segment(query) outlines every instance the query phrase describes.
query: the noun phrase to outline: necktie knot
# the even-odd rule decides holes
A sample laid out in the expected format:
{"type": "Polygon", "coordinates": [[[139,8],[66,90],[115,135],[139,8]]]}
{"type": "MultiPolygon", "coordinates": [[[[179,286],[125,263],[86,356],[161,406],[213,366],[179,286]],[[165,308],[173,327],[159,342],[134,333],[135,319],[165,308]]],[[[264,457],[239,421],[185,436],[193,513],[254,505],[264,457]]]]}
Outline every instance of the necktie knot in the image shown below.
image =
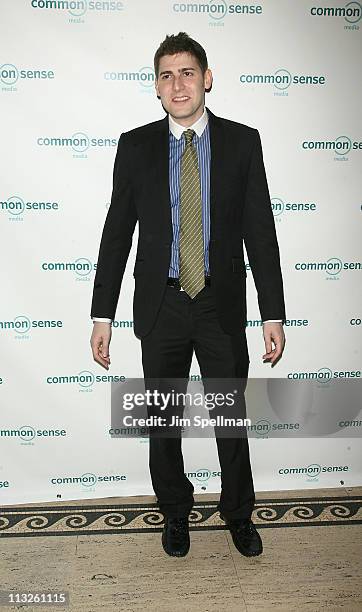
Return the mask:
{"type": "Polygon", "coordinates": [[[188,146],[192,144],[192,140],[195,133],[195,131],[191,129],[189,129],[183,132],[185,139],[186,146],[188,146]]]}

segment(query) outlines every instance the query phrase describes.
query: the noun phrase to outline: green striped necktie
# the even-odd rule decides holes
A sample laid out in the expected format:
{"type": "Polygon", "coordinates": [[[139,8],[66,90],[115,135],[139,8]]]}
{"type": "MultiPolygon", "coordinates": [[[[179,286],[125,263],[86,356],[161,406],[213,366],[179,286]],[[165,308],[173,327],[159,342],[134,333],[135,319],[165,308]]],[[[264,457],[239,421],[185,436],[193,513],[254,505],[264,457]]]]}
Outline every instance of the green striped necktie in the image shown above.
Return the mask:
{"type": "Polygon", "coordinates": [[[202,210],[200,177],[198,163],[197,152],[192,142],[195,132],[191,128],[183,132],[185,139],[185,149],[181,159],[180,200],[180,229],[179,246],[180,270],[179,274],[181,286],[190,297],[193,298],[205,287],[204,251],[202,225],[202,210]]]}

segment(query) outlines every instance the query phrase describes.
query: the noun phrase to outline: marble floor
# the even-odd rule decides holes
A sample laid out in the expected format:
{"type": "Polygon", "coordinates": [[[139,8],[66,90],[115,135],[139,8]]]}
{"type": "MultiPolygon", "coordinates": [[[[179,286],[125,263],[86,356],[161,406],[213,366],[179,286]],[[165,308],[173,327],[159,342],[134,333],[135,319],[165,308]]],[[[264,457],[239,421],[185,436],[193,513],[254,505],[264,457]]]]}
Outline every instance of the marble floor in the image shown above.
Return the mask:
{"type": "Polygon", "coordinates": [[[190,516],[191,549],[187,556],[179,559],[168,557],[161,547],[162,516],[157,511],[152,497],[120,498],[39,504],[29,504],[0,509],[0,590],[69,592],[70,604],[67,608],[58,606],[2,605],[0,610],[68,610],[72,612],[127,611],[194,612],[243,612],[344,610],[348,612],[362,612],[361,564],[362,554],[362,487],[349,489],[323,489],[258,493],[254,520],[263,539],[264,553],[257,558],[245,558],[235,549],[231,537],[215,511],[217,495],[197,495],[194,516],[190,516]]]}

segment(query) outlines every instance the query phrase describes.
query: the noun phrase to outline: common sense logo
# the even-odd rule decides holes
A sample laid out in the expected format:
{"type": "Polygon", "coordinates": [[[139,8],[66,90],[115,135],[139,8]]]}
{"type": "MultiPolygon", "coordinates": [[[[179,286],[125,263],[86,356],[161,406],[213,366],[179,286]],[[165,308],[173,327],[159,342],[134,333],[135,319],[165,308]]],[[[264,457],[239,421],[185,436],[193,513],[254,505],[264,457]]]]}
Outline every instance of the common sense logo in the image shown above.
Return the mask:
{"type": "Polygon", "coordinates": [[[86,152],[92,148],[96,148],[103,149],[117,146],[118,140],[117,138],[102,137],[90,137],[85,133],[81,132],[77,132],[68,137],[48,136],[44,136],[36,138],[36,144],[40,147],[60,148],[71,149],[74,151],[73,156],[75,158],[86,158],[87,156],[86,152]]]}
{"type": "Polygon", "coordinates": [[[210,471],[209,469],[205,468],[201,468],[194,471],[188,472],[186,474],[187,477],[197,481],[202,484],[206,483],[211,479],[209,478],[217,477],[221,477],[221,472],[219,471],[210,471]]]}
{"type": "Polygon", "coordinates": [[[307,466],[295,467],[282,467],[278,470],[278,474],[282,476],[289,475],[302,475],[307,476],[312,478],[316,478],[322,474],[340,472],[345,472],[349,471],[349,466],[343,466],[339,465],[335,466],[322,466],[318,464],[311,464],[307,466]]]}
{"type": "Polygon", "coordinates": [[[261,5],[245,4],[230,4],[223,0],[211,0],[207,3],[194,2],[190,0],[186,2],[172,2],[172,11],[178,14],[205,15],[210,19],[210,25],[223,25],[222,21],[224,20],[227,15],[236,16],[253,16],[262,14],[263,8],[261,5]]]}
{"type": "Polygon", "coordinates": [[[111,324],[112,328],[117,329],[133,329],[133,328],[134,323],[133,320],[113,320],[111,324]]]}
{"type": "Polygon", "coordinates": [[[75,274],[75,280],[80,281],[89,281],[91,273],[96,269],[96,264],[91,262],[90,260],[86,258],[80,257],[73,261],[63,262],[65,261],[46,261],[41,263],[41,269],[45,272],[51,273],[72,272],[75,274]]]}
{"type": "Polygon", "coordinates": [[[287,374],[287,379],[302,380],[316,380],[317,382],[326,383],[333,379],[338,379],[345,378],[352,379],[361,378],[361,370],[357,370],[347,371],[344,370],[340,371],[333,371],[327,367],[323,367],[316,371],[307,371],[291,372],[287,374]]]}
{"type": "Polygon", "coordinates": [[[342,420],[338,422],[338,426],[342,428],[362,428],[362,420],[357,420],[342,420]]]}
{"type": "Polygon", "coordinates": [[[333,158],[337,161],[347,161],[348,159],[347,155],[353,150],[362,150],[362,141],[353,140],[347,136],[340,136],[332,140],[304,140],[301,144],[302,149],[309,152],[313,151],[332,151],[337,157],[333,158]]]}
{"type": "Polygon", "coordinates": [[[58,11],[62,12],[66,11],[70,15],[69,20],[70,23],[84,23],[84,18],[87,12],[100,12],[111,13],[124,10],[124,3],[119,0],[111,0],[107,1],[101,0],[31,0],[30,4],[33,9],[48,10],[58,11]]]}
{"type": "Polygon", "coordinates": [[[94,385],[97,384],[119,382],[125,382],[126,378],[122,375],[95,375],[89,371],[82,371],[77,374],[71,375],[52,375],[46,377],[46,383],[50,385],[77,385],[81,388],[78,390],[85,392],[91,392],[94,385]]]}
{"type": "Polygon", "coordinates": [[[27,425],[23,425],[23,426],[11,428],[0,428],[0,438],[9,438],[18,439],[24,442],[31,442],[37,439],[44,439],[64,437],[67,435],[67,431],[64,429],[55,429],[39,428],[37,429],[31,426],[27,425]]]}
{"type": "Polygon", "coordinates": [[[342,6],[336,6],[332,7],[328,6],[312,6],[309,13],[314,17],[331,18],[343,18],[346,23],[345,29],[359,29],[358,23],[362,16],[362,7],[360,3],[356,1],[351,1],[342,6]]]}
{"type": "Polygon", "coordinates": [[[55,476],[50,478],[50,483],[54,485],[80,485],[83,487],[92,487],[99,483],[110,482],[116,482],[125,481],[128,477],[124,474],[95,475],[94,473],[83,473],[85,474],[70,476],[72,475],[59,476],[55,476]]]}
{"type": "Polygon", "coordinates": [[[316,75],[298,74],[292,75],[288,70],[280,68],[273,73],[264,74],[262,73],[248,74],[244,73],[240,75],[239,80],[241,84],[246,86],[251,85],[273,85],[278,91],[274,92],[274,95],[289,95],[284,91],[292,85],[309,86],[324,85],[326,81],[326,77],[323,75],[316,75]]]}
{"type": "Polygon", "coordinates": [[[0,331],[9,331],[16,332],[17,335],[16,338],[23,339],[27,339],[29,338],[28,334],[31,329],[46,329],[63,328],[63,321],[59,320],[32,320],[28,317],[23,315],[19,315],[12,320],[0,320],[0,331]]]}
{"type": "Polygon", "coordinates": [[[22,197],[14,195],[3,201],[0,201],[0,211],[9,215],[9,220],[14,221],[24,221],[24,212],[31,213],[42,214],[57,210],[59,209],[59,202],[41,201],[43,200],[35,201],[25,201],[22,197]]]}
{"type": "Polygon", "coordinates": [[[271,205],[274,217],[277,218],[281,216],[287,212],[292,213],[312,212],[317,210],[317,205],[313,202],[301,202],[285,201],[278,197],[272,197],[271,200],[271,205]]]}
{"type": "Polygon", "coordinates": [[[333,257],[325,261],[321,261],[317,262],[313,261],[307,262],[297,262],[295,265],[295,270],[303,272],[324,272],[329,276],[326,278],[332,279],[336,279],[339,274],[343,271],[357,271],[362,269],[362,262],[344,262],[339,258],[333,257]]]}
{"type": "Polygon", "coordinates": [[[289,423],[284,422],[280,423],[271,422],[266,419],[260,419],[253,424],[247,426],[247,431],[260,437],[267,438],[270,433],[281,432],[279,433],[286,432],[295,431],[299,430],[300,426],[299,422],[289,423]]]}
{"type": "Polygon", "coordinates": [[[55,75],[54,71],[49,69],[27,68],[20,68],[13,64],[9,63],[5,63],[0,66],[0,81],[3,91],[17,91],[16,83],[21,80],[41,81],[45,79],[54,79],[55,75]]]}
{"type": "Polygon", "coordinates": [[[136,83],[142,87],[148,90],[152,89],[155,81],[155,75],[154,71],[151,67],[145,66],[136,71],[106,71],[104,74],[104,79],[108,81],[116,81],[136,83]]]}
{"type": "MultiPolygon", "coordinates": [[[[291,318],[285,320],[284,325],[287,327],[306,327],[310,324],[308,319],[296,319],[291,318]]],[[[248,319],[247,322],[247,327],[250,328],[262,328],[263,326],[263,321],[260,319],[248,319]]]]}

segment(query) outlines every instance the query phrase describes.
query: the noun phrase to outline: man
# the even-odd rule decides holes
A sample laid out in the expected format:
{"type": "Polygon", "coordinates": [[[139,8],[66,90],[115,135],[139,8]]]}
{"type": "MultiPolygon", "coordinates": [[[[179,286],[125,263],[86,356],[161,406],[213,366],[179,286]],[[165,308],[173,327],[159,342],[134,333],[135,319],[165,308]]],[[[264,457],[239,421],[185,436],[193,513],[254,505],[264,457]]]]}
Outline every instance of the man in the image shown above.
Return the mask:
{"type": "MultiPolygon", "coordinates": [[[[139,237],[135,264],[134,333],[141,341],[144,378],[165,378],[188,380],[193,350],[198,360],[202,379],[247,378],[249,359],[245,330],[246,322],[246,276],[243,252],[244,241],[257,290],[266,350],[262,358],[274,364],[283,352],[285,341],[282,323],[285,318],[284,298],[278,246],[263,162],[260,138],[257,130],[216,116],[205,106],[205,92],[211,89],[212,76],[204,49],[183,32],[164,40],[154,56],[156,93],[168,115],[163,119],[122,134],[119,141],[114,168],[112,199],[103,231],[95,279],[91,315],[94,321],[91,345],[95,361],[108,369],[110,364],[109,347],[111,336],[111,322],[115,314],[120,288],[136,222],[139,222],[139,237]]],[[[165,517],[162,543],[165,551],[171,556],[185,556],[189,549],[188,516],[193,504],[193,486],[184,473],[181,437],[150,437],[150,474],[159,505],[165,517]]],[[[230,529],[236,548],[244,555],[253,556],[262,553],[262,541],[251,519],[255,499],[247,437],[224,438],[216,436],[222,478],[222,488],[218,510],[230,529]]]]}

